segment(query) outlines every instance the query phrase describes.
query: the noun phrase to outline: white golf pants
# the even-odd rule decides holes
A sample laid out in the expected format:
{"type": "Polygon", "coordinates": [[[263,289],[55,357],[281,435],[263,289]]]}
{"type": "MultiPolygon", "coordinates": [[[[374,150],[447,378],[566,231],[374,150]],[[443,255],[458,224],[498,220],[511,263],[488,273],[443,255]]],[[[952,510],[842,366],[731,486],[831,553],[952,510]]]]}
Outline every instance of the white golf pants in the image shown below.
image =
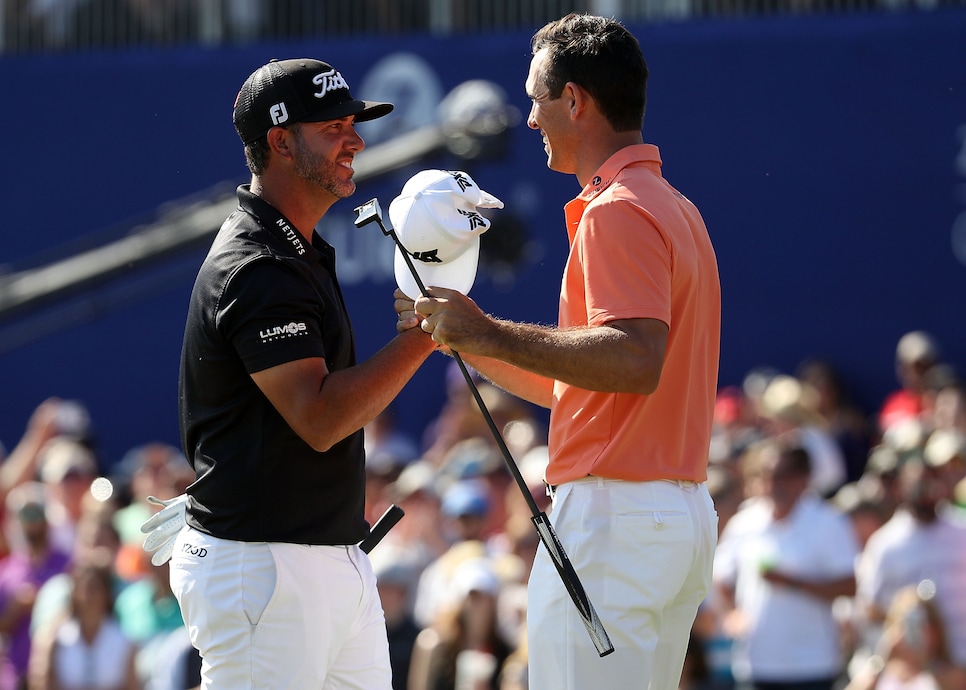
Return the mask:
{"type": "Polygon", "coordinates": [[[385,622],[369,558],[356,546],[314,546],[278,543],[248,543],[215,538],[186,526],[179,534],[170,564],[171,587],[179,602],[192,644],[202,653],[202,690],[391,690],[391,676],[385,622]]]}
{"type": "Polygon", "coordinates": [[[666,481],[630,482],[592,478],[560,485],[555,491],[551,522],[614,646],[614,653],[600,657],[545,548],[541,544],[528,582],[529,690],[677,690],[690,632],[698,607],[710,588],[713,554],[717,539],[717,516],[705,484],[666,481]]]}

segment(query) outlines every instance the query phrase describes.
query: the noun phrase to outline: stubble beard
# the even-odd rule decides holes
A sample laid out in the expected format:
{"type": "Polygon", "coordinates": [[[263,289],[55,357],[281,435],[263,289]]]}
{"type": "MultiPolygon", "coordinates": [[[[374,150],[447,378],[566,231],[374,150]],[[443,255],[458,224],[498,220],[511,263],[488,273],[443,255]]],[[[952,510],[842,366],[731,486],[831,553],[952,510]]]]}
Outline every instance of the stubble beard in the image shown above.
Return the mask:
{"type": "Polygon", "coordinates": [[[351,179],[342,179],[337,173],[335,164],[322,155],[313,152],[306,147],[300,133],[296,138],[296,160],[295,171],[298,176],[339,199],[343,199],[352,195],[356,189],[356,183],[351,179]]]}

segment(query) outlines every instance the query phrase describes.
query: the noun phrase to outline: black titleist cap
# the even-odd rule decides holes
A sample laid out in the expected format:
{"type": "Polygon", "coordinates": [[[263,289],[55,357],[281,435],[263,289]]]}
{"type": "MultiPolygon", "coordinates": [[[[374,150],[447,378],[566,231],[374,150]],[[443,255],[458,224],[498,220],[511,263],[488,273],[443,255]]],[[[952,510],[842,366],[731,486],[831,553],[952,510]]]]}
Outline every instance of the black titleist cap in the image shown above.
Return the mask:
{"type": "Polygon", "coordinates": [[[273,60],[252,73],[242,86],[235,100],[233,119],[236,130],[244,143],[248,144],[265,135],[273,126],[285,126],[298,122],[315,122],[338,119],[354,115],[356,123],[379,118],[391,112],[394,106],[390,103],[372,102],[354,99],[345,80],[337,70],[327,63],[312,59],[290,59],[281,61],[273,60]]]}

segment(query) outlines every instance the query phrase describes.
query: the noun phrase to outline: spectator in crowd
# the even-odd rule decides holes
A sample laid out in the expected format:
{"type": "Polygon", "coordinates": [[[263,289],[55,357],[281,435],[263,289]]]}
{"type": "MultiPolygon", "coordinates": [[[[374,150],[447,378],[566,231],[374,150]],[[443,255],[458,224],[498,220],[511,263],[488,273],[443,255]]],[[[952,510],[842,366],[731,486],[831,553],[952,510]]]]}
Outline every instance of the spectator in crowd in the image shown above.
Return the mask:
{"type": "Polygon", "coordinates": [[[930,333],[918,330],[905,333],[899,340],[896,347],[895,370],[899,388],[886,397],[877,414],[878,431],[884,432],[893,425],[909,419],[920,420],[926,412],[925,398],[927,391],[927,373],[940,362],[941,358],[938,344],[930,333]]]}
{"type": "MultiPolygon", "coordinates": [[[[96,500],[89,492],[84,502],[83,513],[78,523],[76,541],[70,556],[71,564],[86,561],[93,550],[110,554],[115,564],[120,547],[120,539],[113,521],[115,510],[112,502],[96,500]]],[[[31,634],[35,634],[55,618],[68,610],[73,580],[70,571],[64,571],[49,578],[39,589],[33,609],[31,620],[31,634]]],[[[115,567],[113,575],[115,596],[127,584],[118,574],[115,567]]]]}
{"type": "Polygon", "coordinates": [[[458,442],[445,454],[436,479],[444,490],[455,482],[471,480],[485,490],[488,506],[486,523],[482,529],[483,537],[487,540],[502,530],[506,522],[506,492],[512,480],[500,453],[493,442],[492,435],[467,438],[458,442]]]}
{"type": "MultiPolygon", "coordinates": [[[[0,465],[0,506],[5,504],[7,494],[15,487],[38,478],[41,450],[53,439],[60,436],[84,440],[89,430],[89,415],[85,407],[77,401],[68,401],[55,397],[47,399],[35,408],[30,417],[25,432],[0,465]]],[[[6,555],[8,547],[0,534],[0,556],[6,555]]]]}
{"type": "Polygon", "coordinates": [[[412,603],[418,572],[412,564],[403,561],[373,560],[377,581],[377,585],[386,621],[393,680],[393,690],[407,690],[410,666],[416,639],[420,631],[412,612],[412,603]]]}
{"type": "MultiPolygon", "coordinates": [[[[691,649],[689,655],[692,675],[699,675],[704,686],[725,690],[733,687],[732,658],[734,637],[727,628],[727,616],[733,605],[730,597],[725,598],[720,595],[719,588],[713,587],[699,608],[692,630],[691,649]]],[[[737,513],[744,499],[743,488],[737,469],[733,464],[710,464],[708,472],[708,488],[714,502],[718,518],[718,530],[719,540],[731,518],[737,513]]],[[[693,685],[697,685],[698,678],[692,677],[693,685]]]]}
{"type": "Polygon", "coordinates": [[[933,583],[927,580],[915,585],[908,585],[899,590],[891,602],[886,617],[884,631],[877,654],[871,657],[866,665],[851,680],[845,690],[960,690],[966,687],[966,671],[952,663],[944,623],[933,598],[933,583]]]}
{"type": "Polygon", "coordinates": [[[935,394],[932,421],[933,429],[957,430],[966,433],[966,384],[958,380],[953,380],[945,383],[935,394]]]}
{"type": "Polygon", "coordinates": [[[7,504],[8,540],[12,551],[0,564],[0,636],[5,655],[0,673],[0,690],[14,690],[25,680],[31,648],[30,620],[37,593],[46,580],[68,568],[69,554],[59,550],[53,545],[46,516],[46,493],[43,484],[28,481],[7,494],[7,504]]]}
{"type": "Polygon", "coordinates": [[[490,502],[486,486],[477,480],[463,480],[455,483],[446,490],[440,507],[441,517],[450,532],[450,547],[424,569],[419,579],[414,607],[415,620],[422,627],[431,626],[446,597],[455,570],[463,561],[488,556],[484,530],[488,520],[490,502]]]}
{"type": "Polygon", "coordinates": [[[838,491],[832,499],[832,504],[841,512],[849,518],[861,553],[872,534],[880,528],[887,521],[887,516],[880,501],[865,490],[864,485],[854,482],[845,485],[838,491]]]}
{"type": "Polygon", "coordinates": [[[949,487],[954,487],[966,478],[966,432],[958,429],[944,429],[937,429],[930,434],[923,448],[923,457],[926,463],[937,469],[940,475],[939,481],[949,487]]]}
{"type": "Polygon", "coordinates": [[[833,599],[854,594],[854,562],[859,548],[847,519],[809,490],[811,471],[809,455],[793,438],[782,438],[761,451],[763,496],[748,501],[731,519],[723,531],[714,564],[715,582],[724,601],[731,604],[727,624],[736,641],[733,653],[733,672],[739,687],[754,690],[782,688],[831,689],[842,670],[836,624],[832,612],[833,599]]]}
{"type": "Polygon", "coordinates": [[[851,399],[842,375],[832,363],[821,359],[812,358],[801,362],[795,374],[803,386],[802,403],[811,412],[820,428],[830,435],[839,447],[845,462],[847,481],[856,481],[864,470],[872,440],[873,432],[865,412],[851,399]]]}
{"type": "Polygon", "coordinates": [[[150,555],[141,550],[145,565],[146,575],[124,587],[116,597],[115,610],[122,632],[138,646],[137,665],[139,676],[145,683],[160,665],[168,662],[160,650],[164,649],[166,638],[173,632],[181,630],[184,626],[180,608],[171,590],[169,579],[169,567],[167,563],[157,566],[150,563],[150,555]]]}
{"type": "Polygon", "coordinates": [[[710,462],[715,463],[734,463],[747,448],[763,436],[758,424],[758,409],[757,404],[749,400],[742,388],[735,386],[726,386],[718,389],[715,400],[712,434],[710,449],[710,462]]]}
{"type": "Polygon", "coordinates": [[[130,449],[123,457],[113,475],[118,491],[124,503],[115,512],[114,523],[122,541],[117,563],[118,574],[130,583],[150,575],[150,560],[143,557],[142,545],[145,537],[139,526],[161,507],[147,501],[147,496],[154,496],[160,499],[169,499],[181,494],[193,479],[193,472],[182,452],[172,445],[154,441],[130,449]]]}
{"type": "Polygon", "coordinates": [[[91,484],[98,475],[98,465],[94,454],[85,444],[71,437],[58,436],[47,443],[41,451],[39,458],[39,476],[47,491],[47,502],[46,513],[52,542],[61,552],[71,552],[76,542],[78,524],[83,512],[86,497],[90,495],[91,484]]]}
{"type": "MultiPolygon", "coordinates": [[[[452,361],[447,367],[445,375],[445,385],[446,397],[437,416],[427,424],[423,434],[424,451],[421,457],[436,467],[440,467],[443,463],[446,455],[458,442],[468,438],[484,438],[489,432],[485,421],[457,365],[452,361]]],[[[468,368],[469,373],[482,396],[482,387],[489,385],[474,369],[468,368]]]]}
{"type": "Polygon", "coordinates": [[[124,634],[114,616],[113,554],[109,550],[95,549],[85,553],[71,569],[72,584],[69,609],[66,616],[57,617],[37,633],[30,660],[30,690],[140,690],[142,686],[135,671],[136,644],[124,634]]]}
{"type": "Polygon", "coordinates": [[[502,585],[489,559],[468,559],[457,566],[448,585],[445,598],[438,610],[432,625],[422,630],[417,638],[412,657],[409,680],[409,690],[498,690],[500,671],[511,650],[509,644],[501,637],[497,617],[497,601],[502,585]]]}
{"type": "Polygon", "coordinates": [[[860,491],[878,504],[885,520],[890,519],[901,501],[899,485],[899,478],[900,457],[898,451],[884,443],[871,448],[864,473],[856,483],[860,491]]]}
{"type": "Polygon", "coordinates": [[[812,469],[810,487],[823,497],[830,496],[847,481],[847,470],[844,456],[837,442],[821,424],[821,419],[805,402],[805,388],[796,378],[786,375],[777,375],[769,381],[762,396],[761,405],[766,434],[772,438],[794,431],[809,456],[812,469]]]}
{"type": "Polygon", "coordinates": [[[966,668],[966,533],[966,521],[954,514],[949,504],[952,488],[945,483],[940,472],[920,458],[907,460],[900,466],[899,477],[901,504],[891,519],[870,537],[857,566],[857,602],[868,621],[869,628],[865,631],[866,651],[870,653],[877,648],[881,632],[880,627],[892,602],[902,588],[927,580],[933,581],[936,589],[935,602],[942,613],[949,639],[951,657],[955,663],[966,668]]]}
{"type": "Polygon", "coordinates": [[[369,555],[373,561],[404,562],[412,565],[417,573],[421,573],[426,566],[445,552],[450,546],[449,536],[445,534],[440,512],[440,498],[436,483],[436,468],[426,461],[419,458],[403,469],[396,481],[384,488],[385,497],[381,501],[385,506],[395,502],[405,511],[405,518],[392,529],[380,543],[378,548],[369,555]]]}

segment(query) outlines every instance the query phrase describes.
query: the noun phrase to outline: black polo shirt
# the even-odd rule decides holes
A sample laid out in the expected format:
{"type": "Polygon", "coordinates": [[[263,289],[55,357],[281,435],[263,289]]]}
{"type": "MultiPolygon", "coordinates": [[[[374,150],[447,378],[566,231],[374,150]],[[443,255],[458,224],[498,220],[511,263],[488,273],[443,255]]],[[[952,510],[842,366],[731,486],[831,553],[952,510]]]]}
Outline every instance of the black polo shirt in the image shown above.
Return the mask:
{"type": "Polygon", "coordinates": [[[365,486],[363,432],[359,430],[324,453],[313,450],[288,425],[251,379],[251,373],[307,357],[323,357],[330,372],[355,365],[354,337],[335,273],[335,250],[315,233],[311,245],[276,209],[243,186],[238,187],[238,209],[224,222],[197,276],[189,304],[179,378],[179,409],[183,448],[197,475],[188,490],[188,524],[223,539],[314,544],[349,544],[359,542],[369,531],[364,516],[365,486]]]}

